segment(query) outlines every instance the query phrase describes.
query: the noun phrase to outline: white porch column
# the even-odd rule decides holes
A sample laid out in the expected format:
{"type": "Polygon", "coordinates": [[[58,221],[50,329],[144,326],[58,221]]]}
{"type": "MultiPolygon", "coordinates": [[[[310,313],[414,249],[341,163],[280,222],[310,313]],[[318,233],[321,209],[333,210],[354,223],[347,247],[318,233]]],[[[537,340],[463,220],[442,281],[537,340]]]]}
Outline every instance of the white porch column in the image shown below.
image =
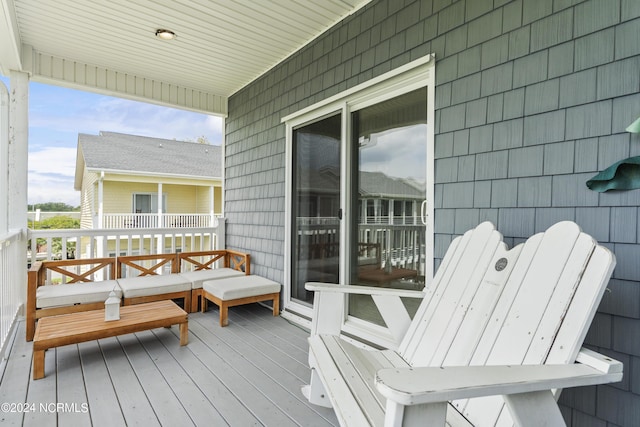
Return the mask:
{"type": "MultiPolygon", "coordinates": [[[[104,171],[100,171],[100,176],[98,180],[98,199],[97,220],[94,225],[98,229],[104,229],[104,192],[103,188],[104,184],[104,171]]],[[[104,236],[98,236],[96,240],[97,241],[96,254],[97,257],[102,257],[106,256],[105,251],[105,245],[104,236]]],[[[104,272],[101,269],[100,273],[104,272]]],[[[77,243],[79,246],[80,242],[77,243]]],[[[83,251],[79,252],[82,253],[83,251]]]]}
{"type": "MultiPolygon", "coordinates": [[[[163,184],[158,182],[157,211],[158,216],[157,223],[157,227],[161,227],[163,228],[167,225],[163,223],[163,212],[162,208],[163,204],[162,191],[163,184]]],[[[162,236],[158,236],[156,240],[156,252],[159,254],[164,252],[164,240],[162,236]]]]}
{"type": "Polygon", "coordinates": [[[163,184],[161,182],[159,183],[158,184],[157,209],[158,219],[158,227],[162,227],[166,226],[162,223],[163,217],[162,207],[163,205],[162,192],[162,188],[163,184]]]}
{"type": "MultiPolygon", "coordinates": [[[[9,138],[9,92],[4,84],[0,81],[0,201],[4,200],[8,201],[8,173],[9,169],[8,162],[9,138]]],[[[8,232],[8,214],[7,203],[0,202],[0,235],[8,232]]]]}
{"type": "Polygon", "coordinates": [[[28,163],[28,100],[29,92],[28,88],[29,78],[28,73],[17,71],[10,71],[10,80],[9,133],[8,168],[7,220],[9,229],[18,229],[27,230],[27,211],[28,163]]]}
{"type": "Polygon", "coordinates": [[[104,171],[101,171],[99,180],[98,181],[98,210],[97,214],[98,216],[96,226],[99,230],[104,228],[104,192],[103,188],[104,184],[104,171]]]}
{"type": "Polygon", "coordinates": [[[215,195],[214,186],[210,186],[209,189],[209,207],[210,213],[209,211],[210,217],[210,221],[209,223],[211,227],[214,223],[215,213],[215,201],[214,199],[215,195]]]}
{"type": "MultiPolygon", "coordinates": [[[[28,100],[29,92],[28,88],[29,78],[28,72],[10,71],[10,93],[8,129],[8,147],[6,160],[7,172],[1,179],[6,180],[7,196],[4,202],[0,200],[0,203],[6,203],[7,230],[22,230],[22,237],[15,244],[20,245],[18,265],[27,266],[27,236],[28,218],[27,214],[28,162],[28,100]]],[[[18,283],[27,284],[27,268],[17,268],[12,278],[18,283]]],[[[24,295],[18,299],[24,305],[24,295]]]]}

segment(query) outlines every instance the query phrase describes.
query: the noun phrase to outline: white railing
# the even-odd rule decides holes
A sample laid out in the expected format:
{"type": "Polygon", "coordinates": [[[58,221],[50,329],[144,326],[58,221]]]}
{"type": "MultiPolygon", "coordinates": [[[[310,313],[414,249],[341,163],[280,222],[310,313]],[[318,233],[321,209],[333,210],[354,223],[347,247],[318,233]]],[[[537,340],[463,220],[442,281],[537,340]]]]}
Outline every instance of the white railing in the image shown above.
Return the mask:
{"type": "Polygon", "coordinates": [[[212,218],[210,214],[176,214],[164,213],[160,215],[156,213],[117,213],[115,214],[104,214],[102,228],[108,229],[139,228],[201,228],[212,227],[212,218]]]}
{"type": "Polygon", "coordinates": [[[421,217],[417,216],[383,216],[375,217],[371,216],[365,218],[361,220],[361,225],[384,225],[388,224],[393,225],[422,225],[421,217]]]}
{"type": "Polygon", "coordinates": [[[32,263],[38,260],[80,258],[93,258],[97,257],[147,254],[196,251],[221,249],[225,249],[225,218],[216,218],[212,227],[152,228],[88,229],[40,230],[28,230],[29,248],[28,262],[32,263]]]}
{"type": "Polygon", "coordinates": [[[0,355],[4,360],[4,353],[8,344],[8,339],[17,316],[26,296],[26,269],[24,248],[26,247],[22,231],[16,231],[0,236],[0,351],[0,355]]]}
{"type": "MultiPolygon", "coordinates": [[[[374,259],[380,263],[380,267],[386,267],[389,263],[394,267],[409,268],[423,272],[426,260],[425,243],[425,228],[418,218],[406,217],[404,224],[389,224],[389,217],[384,217],[381,221],[377,220],[372,223],[358,224],[358,248],[359,258],[368,262],[374,259]]],[[[339,246],[340,221],[336,218],[316,217],[299,217],[297,221],[297,245],[302,252],[301,256],[309,259],[336,256],[339,246]]],[[[394,223],[396,219],[404,219],[399,217],[392,217],[394,223]]]]}

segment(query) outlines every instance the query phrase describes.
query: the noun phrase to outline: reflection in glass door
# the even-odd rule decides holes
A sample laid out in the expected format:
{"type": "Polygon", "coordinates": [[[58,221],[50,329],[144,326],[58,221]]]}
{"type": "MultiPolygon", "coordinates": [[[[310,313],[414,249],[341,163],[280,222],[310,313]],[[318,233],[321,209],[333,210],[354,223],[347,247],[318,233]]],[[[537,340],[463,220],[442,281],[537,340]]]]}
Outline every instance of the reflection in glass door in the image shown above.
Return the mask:
{"type": "MultiPolygon", "coordinates": [[[[351,116],[353,138],[351,144],[353,162],[350,173],[352,194],[350,237],[350,284],[374,286],[421,290],[425,284],[426,248],[426,229],[420,218],[421,206],[426,197],[427,113],[427,89],[423,88],[353,112],[351,116]]],[[[384,324],[370,297],[351,295],[349,299],[349,314],[361,319],[380,324],[384,324]]],[[[419,300],[408,299],[405,303],[410,312],[414,312],[419,300]]]]}
{"type": "Polygon", "coordinates": [[[312,305],[313,295],[304,289],[304,284],[309,281],[338,283],[340,266],[340,156],[341,116],[338,114],[298,128],[293,130],[293,158],[292,189],[293,201],[292,212],[291,271],[292,277],[291,298],[308,306],[312,305]]]}

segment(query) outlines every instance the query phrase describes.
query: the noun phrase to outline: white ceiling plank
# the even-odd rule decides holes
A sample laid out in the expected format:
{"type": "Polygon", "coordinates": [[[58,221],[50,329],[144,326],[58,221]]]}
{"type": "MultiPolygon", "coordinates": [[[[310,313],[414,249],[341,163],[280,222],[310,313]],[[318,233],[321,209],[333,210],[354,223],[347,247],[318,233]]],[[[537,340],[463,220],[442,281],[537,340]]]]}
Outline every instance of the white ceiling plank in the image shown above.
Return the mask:
{"type": "Polygon", "coordinates": [[[20,70],[22,65],[21,62],[21,41],[18,29],[15,11],[12,0],[0,0],[0,40],[3,40],[0,44],[0,70],[3,74],[8,75],[10,70],[20,70]]]}
{"type": "Polygon", "coordinates": [[[145,82],[161,82],[169,95],[160,98],[160,102],[178,102],[183,96],[177,88],[195,91],[193,95],[199,104],[217,105],[286,58],[345,17],[367,4],[370,0],[114,0],[108,2],[92,0],[0,0],[0,37],[13,34],[16,41],[7,54],[4,42],[0,48],[0,73],[20,58],[19,48],[25,45],[32,49],[25,55],[30,69],[41,68],[43,79],[60,78],[67,81],[73,75],[74,85],[81,86],[86,83],[92,91],[95,87],[119,91],[123,85],[136,96],[150,96],[145,82]],[[177,32],[177,40],[160,41],[154,34],[159,27],[177,32]],[[4,16],[9,8],[14,11],[12,20],[4,16]]]}

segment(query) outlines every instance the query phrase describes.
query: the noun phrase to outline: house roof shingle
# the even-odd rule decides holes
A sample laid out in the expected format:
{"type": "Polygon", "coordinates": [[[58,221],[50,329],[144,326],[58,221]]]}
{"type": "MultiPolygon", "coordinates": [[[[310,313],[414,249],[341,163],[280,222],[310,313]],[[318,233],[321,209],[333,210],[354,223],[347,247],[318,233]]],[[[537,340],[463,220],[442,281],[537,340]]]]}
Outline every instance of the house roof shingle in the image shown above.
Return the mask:
{"type": "Polygon", "coordinates": [[[78,183],[80,162],[88,169],[116,172],[127,172],[146,173],[156,175],[175,175],[189,177],[221,179],[222,171],[221,147],[217,145],[202,144],[157,138],[102,131],[98,135],[78,134],[78,156],[76,168],[76,183],[78,183]]]}

